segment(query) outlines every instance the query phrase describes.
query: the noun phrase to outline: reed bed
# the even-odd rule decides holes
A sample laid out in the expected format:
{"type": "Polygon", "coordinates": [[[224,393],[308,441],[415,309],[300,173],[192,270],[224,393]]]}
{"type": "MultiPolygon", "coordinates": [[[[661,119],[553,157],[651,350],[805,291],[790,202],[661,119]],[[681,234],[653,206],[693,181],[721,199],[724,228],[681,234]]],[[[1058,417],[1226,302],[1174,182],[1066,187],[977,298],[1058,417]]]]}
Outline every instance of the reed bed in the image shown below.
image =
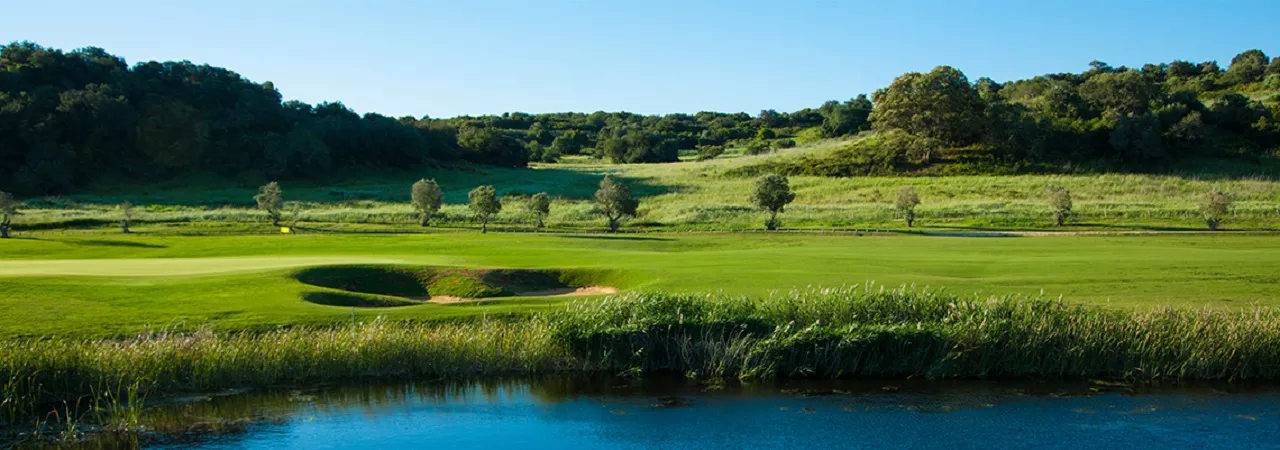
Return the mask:
{"type": "Polygon", "coordinates": [[[633,293],[571,303],[563,309],[524,318],[449,323],[369,322],[326,328],[292,328],[266,332],[153,334],[120,340],[16,340],[0,342],[0,424],[19,427],[63,417],[135,409],[146,398],[230,388],[387,380],[454,379],[506,375],[600,372],[623,373],[677,372],[697,377],[771,378],[776,377],[1083,378],[1183,380],[1264,380],[1280,378],[1280,309],[1258,307],[1242,310],[1164,308],[1135,312],[1078,305],[1051,298],[961,296],[939,291],[866,285],[826,289],[812,288],[756,298],[711,294],[633,293]]]}

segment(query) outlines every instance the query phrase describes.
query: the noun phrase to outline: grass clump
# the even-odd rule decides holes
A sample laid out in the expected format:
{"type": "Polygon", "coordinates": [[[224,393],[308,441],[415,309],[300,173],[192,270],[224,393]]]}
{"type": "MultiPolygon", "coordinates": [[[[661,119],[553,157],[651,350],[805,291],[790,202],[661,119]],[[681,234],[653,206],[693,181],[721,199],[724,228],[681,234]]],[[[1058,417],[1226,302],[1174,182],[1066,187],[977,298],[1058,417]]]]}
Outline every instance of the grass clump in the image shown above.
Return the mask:
{"type": "Polygon", "coordinates": [[[1126,312],[1067,303],[1057,299],[1007,297],[965,298],[933,291],[876,290],[866,286],[795,291],[762,299],[712,295],[631,294],[598,302],[577,302],[554,317],[556,336],[592,366],[614,370],[664,370],[714,376],[766,377],[789,376],[917,376],[935,378],[997,377],[1089,377],[1155,379],[1270,379],[1280,377],[1280,313],[1272,307],[1240,311],[1164,307],[1143,312],[1126,312]]]}
{"type": "Polygon", "coordinates": [[[759,298],[712,294],[635,293],[572,303],[563,309],[524,318],[446,323],[387,322],[383,320],[326,328],[302,327],[263,332],[171,334],[149,334],[122,340],[0,340],[0,422],[13,426],[37,425],[55,409],[85,404],[86,399],[120,399],[131,407],[143,398],[227,388],[389,379],[453,378],[510,374],[581,372],[643,373],[671,372],[710,377],[916,377],[939,378],[1028,377],[1160,380],[1243,380],[1280,378],[1280,310],[1271,307],[1242,310],[1163,308],[1134,312],[1071,304],[1048,298],[958,296],[937,291],[856,286],[831,289],[806,289],[759,298]]]}

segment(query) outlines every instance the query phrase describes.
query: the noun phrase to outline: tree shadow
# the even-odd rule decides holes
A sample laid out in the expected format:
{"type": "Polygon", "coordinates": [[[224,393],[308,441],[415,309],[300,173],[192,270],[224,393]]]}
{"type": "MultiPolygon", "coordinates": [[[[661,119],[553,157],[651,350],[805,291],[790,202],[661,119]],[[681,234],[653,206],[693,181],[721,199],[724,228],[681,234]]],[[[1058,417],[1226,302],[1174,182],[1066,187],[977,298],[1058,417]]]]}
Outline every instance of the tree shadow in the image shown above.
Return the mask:
{"type": "Polygon", "coordinates": [[[168,248],[164,245],[136,242],[99,239],[92,240],[79,240],[63,241],[70,244],[84,246],[124,247],[157,249],[162,248],[168,248]]]}
{"type": "Polygon", "coordinates": [[[570,235],[555,235],[559,238],[572,239],[611,240],[647,241],[674,241],[675,238],[640,236],[631,236],[612,234],[600,234],[596,235],[578,234],[574,234],[570,235]]]}

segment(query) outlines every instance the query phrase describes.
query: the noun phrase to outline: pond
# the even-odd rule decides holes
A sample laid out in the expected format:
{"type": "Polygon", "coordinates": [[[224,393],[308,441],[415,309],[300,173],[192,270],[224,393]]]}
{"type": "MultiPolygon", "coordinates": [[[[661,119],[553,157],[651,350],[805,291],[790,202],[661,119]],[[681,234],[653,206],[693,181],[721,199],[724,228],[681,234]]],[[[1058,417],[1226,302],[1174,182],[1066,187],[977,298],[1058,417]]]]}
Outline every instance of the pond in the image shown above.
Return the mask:
{"type": "Polygon", "coordinates": [[[689,448],[794,447],[823,448],[940,447],[1123,447],[1146,448],[1266,447],[1280,444],[1280,388],[1231,385],[1134,386],[1100,382],[781,381],[755,384],[695,381],[678,378],[548,378],[455,383],[406,384],[232,393],[178,399],[150,407],[144,418],[150,432],[126,437],[98,436],[83,444],[91,448],[130,445],[158,448],[413,448],[422,447],[511,448],[689,448]]]}

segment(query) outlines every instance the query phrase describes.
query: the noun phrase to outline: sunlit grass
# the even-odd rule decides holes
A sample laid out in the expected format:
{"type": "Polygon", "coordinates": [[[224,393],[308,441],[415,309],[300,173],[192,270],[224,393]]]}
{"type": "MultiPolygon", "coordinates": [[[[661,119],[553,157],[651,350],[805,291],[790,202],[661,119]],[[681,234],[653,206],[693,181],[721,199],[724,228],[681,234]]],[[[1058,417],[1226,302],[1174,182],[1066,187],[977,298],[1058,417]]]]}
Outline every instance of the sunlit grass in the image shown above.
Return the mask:
{"type": "Polygon", "coordinates": [[[132,423],[119,415],[146,400],[174,394],[232,388],[376,380],[457,379],[482,376],[596,372],[638,374],[669,371],[695,377],[771,378],[776,377],[904,377],[953,378],[1026,377],[1191,380],[1277,379],[1280,372],[1280,310],[1262,307],[1232,310],[1163,307],[1138,311],[1121,311],[1071,304],[1048,298],[962,296],[923,290],[853,286],[830,289],[807,289],[760,297],[696,294],[633,293],[596,301],[579,301],[550,312],[520,319],[427,324],[379,321],[329,327],[301,327],[262,332],[151,334],[120,340],[0,340],[0,421],[14,427],[66,427],[60,408],[82,422],[128,428],[132,423]]]}
{"type": "MultiPolygon", "coordinates": [[[[336,230],[412,231],[419,227],[408,201],[408,185],[422,177],[438,179],[445,192],[445,205],[435,221],[440,227],[471,228],[475,221],[465,205],[467,191],[478,185],[493,184],[507,199],[495,222],[505,229],[531,229],[533,220],[523,209],[522,196],[547,191],[555,200],[546,224],[554,229],[600,229],[604,221],[593,213],[589,201],[602,174],[612,173],[632,184],[642,199],[639,218],[631,222],[630,229],[705,230],[761,229],[764,214],[751,208],[748,200],[752,179],[729,175],[737,168],[758,163],[828,153],[848,143],[840,140],[819,140],[805,147],[785,150],[776,154],[663,164],[615,165],[580,157],[561,164],[536,164],[533,169],[459,168],[353,175],[341,181],[284,183],[286,198],[304,204],[298,219],[300,226],[336,230]]],[[[1280,184],[1270,175],[1197,177],[1192,175],[1099,174],[1095,175],[1052,175],[840,178],[801,176],[791,178],[798,197],[783,215],[784,226],[794,228],[903,229],[890,207],[895,192],[903,186],[914,186],[923,201],[918,212],[920,226],[939,228],[1007,229],[1054,228],[1045,199],[1048,186],[1063,186],[1071,191],[1076,209],[1068,229],[1204,229],[1196,206],[1205,192],[1217,188],[1229,193],[1235,201],[1227,229],[1280,229],[1280,184]]],[[[28,212],[15,224],[18,230],[82,229],[109,230],[118,224],[117,203],[127,200],[139,205],[136,220],[142,231],[183,232],[271,232],[262,213],[252,209],[253,185],[229,186],[224,182],[210,185],[139,186],[108,185],[90,189],[95,194],[29,201],[28,212]]]]}

